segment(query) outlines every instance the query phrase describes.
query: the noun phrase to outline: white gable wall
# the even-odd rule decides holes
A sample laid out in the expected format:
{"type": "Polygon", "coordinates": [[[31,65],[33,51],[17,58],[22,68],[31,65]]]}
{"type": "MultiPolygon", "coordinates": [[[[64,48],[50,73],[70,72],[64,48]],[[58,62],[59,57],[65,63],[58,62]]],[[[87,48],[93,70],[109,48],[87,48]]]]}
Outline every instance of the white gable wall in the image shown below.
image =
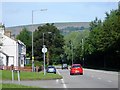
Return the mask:
{"type": "Polygon", "coordinates": [[[9,58],[8,65],[8,66],[15,65],[13,66],[18,66],[18,62],[17,64],[18,59],[17,54],[18,56],[18,50],[16,49],[18,49],[17,45],[18,47],[17,42],[10,38],[4,35],[3,44],[3,52],[10,56],[9,58]]]}
{"type": "Polygon", "coordinates": [[[0,65],[6,65],[6,61],[3,61],[3,59],[6,60],[6,55],[5,55],[1,53],[0,52],[0,56],[2,61],[1,60],[0,65]]]}
{"type": "Polygon", "coordinates": [[[1,52],[0,53],[0,57],[3,57],[1,58],[4,66],[9,66],[14,65],[16,67],[21,66],[19,67],[24,67],[24,63],[26,59],[25,60],[26,54],[26,45],[22,42],[20,40],[16,41],[7,36],[4,35],[4,32],[0,32],[1,35],[0,36],[2,35],[3,38],[0,38],[1,43],[2,43],[0,47],[1,52]]]}
{"type": "Polygon", "coordinates": [[[18,54],[19,58],[21,67],[24,67],[26,59],[26,45],[23,44],[25,43],[22,43],[19,39],[18,41],[19,45],[18,43],[19,56],[18,54]]]}
{"type": "Polygon", "coordinates": [[[8,66],[14,65],[14,57],[12,56],[13,57],[8,57],[9,62],[8,60],[8,66]]]}

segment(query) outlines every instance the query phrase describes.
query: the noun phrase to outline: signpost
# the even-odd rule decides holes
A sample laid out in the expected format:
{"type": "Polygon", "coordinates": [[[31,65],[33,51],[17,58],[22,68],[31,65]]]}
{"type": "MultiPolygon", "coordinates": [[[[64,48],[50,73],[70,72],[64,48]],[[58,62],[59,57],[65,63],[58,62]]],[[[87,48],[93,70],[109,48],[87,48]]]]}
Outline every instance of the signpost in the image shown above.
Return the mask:
{"type": "Polygon", "coordinates": [[[42,51],[44,55],[44,75],[46,75],[45,63],[45,54],[47,51],[47,47],[46,49],[45,45],[43,45],[42,51]]]}
{"type": "Polygon", "coordinates": [[[12,72],[12,84],[14,81],[14,71],[16,71],[18,76],[18,81],[20,85],[20,70],[14,70],[14,66],[13,65],[11,66],[12,72]]]}

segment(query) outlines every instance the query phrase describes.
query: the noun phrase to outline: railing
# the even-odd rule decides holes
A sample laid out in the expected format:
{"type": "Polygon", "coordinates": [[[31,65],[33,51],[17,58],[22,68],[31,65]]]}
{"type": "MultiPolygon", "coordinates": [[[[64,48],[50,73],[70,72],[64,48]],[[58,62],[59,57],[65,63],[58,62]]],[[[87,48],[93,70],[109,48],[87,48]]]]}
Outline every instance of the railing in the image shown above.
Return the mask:
{"type": "MultiPolygon", "coordinates": [[[[26,67],[28,66],[22,67],[14,66],[13,69],[16,70],[25,71],[32,72],[32,67],[26,67]]],[[[3,66],[4,70],[12,70],[12,66],[3,66]]]]}

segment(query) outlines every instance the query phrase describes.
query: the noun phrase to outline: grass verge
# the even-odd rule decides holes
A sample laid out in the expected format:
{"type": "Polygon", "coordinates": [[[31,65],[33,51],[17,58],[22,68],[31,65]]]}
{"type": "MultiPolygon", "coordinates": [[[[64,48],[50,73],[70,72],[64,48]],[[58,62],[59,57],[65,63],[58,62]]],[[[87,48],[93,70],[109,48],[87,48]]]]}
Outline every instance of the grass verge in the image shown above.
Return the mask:
{"type": "Polygon", "coordinates": [[[36,87],[26,86],[22,85],[12,84],[4,84],[0,85],[1,86],[3,87],[1,88],[38,88],[36,87]]]}
{"type": "MultiPolygon", "coordinates": [[[[58,79],[62,79],[62,76],[58,74],[50,73],[46,73],[46,74],[45,76],[43,72],[22,72],[21,70],[20,75],[20,80],[49,80],[58,79]]],[[[12,80],[12,72],[11,71],[3,70],[2,71],[2,80],[12,80]]],[[[18,73],[14,72],[14,79],[17,80],[17,74],[18,73]]]]}
{"type": "Polygon", "coordinates": [[[30,86],[19,85],[15,84],[0,84],[1,87],[2,85],[2,90],[46,90],[48,89],[34,87],[30,86]]]}

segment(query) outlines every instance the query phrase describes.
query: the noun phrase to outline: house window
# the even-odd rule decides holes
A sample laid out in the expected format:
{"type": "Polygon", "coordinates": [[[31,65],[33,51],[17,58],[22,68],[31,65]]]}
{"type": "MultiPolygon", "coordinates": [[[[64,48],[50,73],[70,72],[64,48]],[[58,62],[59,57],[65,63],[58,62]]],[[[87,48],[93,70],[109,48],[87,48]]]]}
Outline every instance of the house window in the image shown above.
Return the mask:
{"type": "Polygon", "coordinates": [[[21,64],[23,64],[23,60],[21,60],[21,64]]]}

